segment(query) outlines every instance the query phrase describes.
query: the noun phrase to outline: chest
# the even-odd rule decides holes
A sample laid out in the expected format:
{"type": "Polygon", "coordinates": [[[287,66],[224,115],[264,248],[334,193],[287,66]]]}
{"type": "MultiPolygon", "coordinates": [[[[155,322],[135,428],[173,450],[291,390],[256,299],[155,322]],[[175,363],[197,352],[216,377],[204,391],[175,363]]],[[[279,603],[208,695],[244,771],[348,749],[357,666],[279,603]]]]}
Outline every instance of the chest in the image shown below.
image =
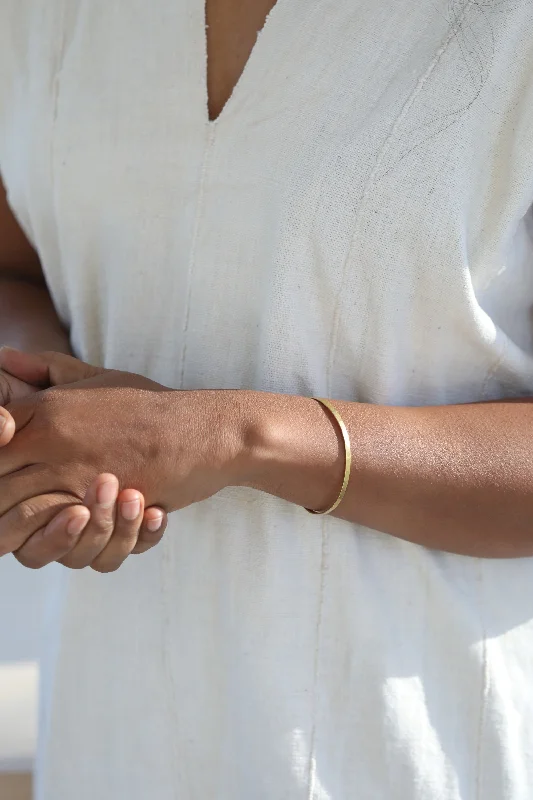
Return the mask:
{"type": "Polygon", "coordinates": [[[261,30],[269,13],[275,4],[275,0],[253,0],[206,0],[206,38],[207,60],[207,83],[209,116],[212,121],[218,117],[242,74],[261,30]]]}

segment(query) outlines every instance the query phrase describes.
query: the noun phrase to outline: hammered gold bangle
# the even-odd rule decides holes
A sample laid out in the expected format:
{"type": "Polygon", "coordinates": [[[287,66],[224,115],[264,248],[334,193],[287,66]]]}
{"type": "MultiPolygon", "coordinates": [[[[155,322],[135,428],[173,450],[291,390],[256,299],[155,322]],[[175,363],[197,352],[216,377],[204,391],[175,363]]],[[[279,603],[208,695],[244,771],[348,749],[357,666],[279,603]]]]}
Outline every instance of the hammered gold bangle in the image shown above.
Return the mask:
{"type": "Polygon", "coordinates": [[[339,413],[333,406],[329,400],[316,397],[312,398],[324,406],[332,414],[339,426],[343,436],[345,451],[345,467],[343,480],[339,495],[331,507],[323,511],[317,511],[310,509],[306,509],[309,513],[317,515],[325,515],[330,514],[339,506],[345,495],[350,479],[352,454],[351,456],[351,445],[348,431],[339,413]]]}

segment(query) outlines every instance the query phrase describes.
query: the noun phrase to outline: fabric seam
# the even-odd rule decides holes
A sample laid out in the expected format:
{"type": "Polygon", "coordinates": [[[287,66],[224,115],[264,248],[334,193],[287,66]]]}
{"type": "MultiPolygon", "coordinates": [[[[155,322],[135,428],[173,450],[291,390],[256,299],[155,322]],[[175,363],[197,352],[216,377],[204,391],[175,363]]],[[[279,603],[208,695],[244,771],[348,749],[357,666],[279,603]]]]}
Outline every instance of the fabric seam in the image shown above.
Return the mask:
{"type": "Polygon", "coordinates": [[[323,609],[325,589],[325,583],[327,559],[327,546],[329,539],[328,533],[326,529],[327,521],[322,519],[321,531],[322,547],[321,546],[320,580],[319,599],[315,632],[314,670],[313,671],[313,705],[309,749],[308,778],[308,795],[307,800],[312,800],[314,794],[316,774],[316,738],[318,694],[318,679],[321,643],[321,638],[323,615],[323,609]]]}
{"type": "MultiPolygon", "coordinates": [[[[476,794],[476,800],[482,800],[482,779],[481,775],[482,745],[483,732],[485,723],[488,694],[488,669],[487,646],[487,637],[482,612],[481,611],[482,647],[482,680],[480,692],[480,707],[477,731],[476,762],[475,788],[476,794]]],[[[481,572],[481,588],[483,585],[483,562],[480,558],[479,564],[481,572]]],[[[482,607],[481,600],[480,607],[482,607]]]]}
{"type": "Polygon", "coordinates": [[[216,125],[209,125],[205,127],[207,133],[203,159],[195,213],[195,219],[191,247],[191,251],[187,268],[187,295],[183,326],[182,330],[183,340],[180,370],[180,379],[179,386],[183,389],[184,378],[187,354],[187,335],[189,326],[192,295],[192,281],[200,228],[203,217],[205,192],[206,182],[210,157],[215,139],[216,129],[216,125]]]}

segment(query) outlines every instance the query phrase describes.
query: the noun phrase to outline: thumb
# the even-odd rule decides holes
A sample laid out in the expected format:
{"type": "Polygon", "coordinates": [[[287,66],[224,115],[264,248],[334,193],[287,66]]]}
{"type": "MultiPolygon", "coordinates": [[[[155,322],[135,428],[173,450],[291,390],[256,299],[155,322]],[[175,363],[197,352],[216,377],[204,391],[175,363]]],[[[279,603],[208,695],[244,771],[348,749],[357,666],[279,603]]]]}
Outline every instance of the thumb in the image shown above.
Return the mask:
{"type": "Polygon", "coordinates": [[[36,386],[46,388],[53,386],[69,384],[90,378],[106,371],[103,369],[94,367],[74,357],[61,353],[49,351],[38,353],[28,353],[4,346],[0,351],[0,367],[21,380],[36,386]]]}
{"type": "Polygon", "coordinates": [[[6,408],[0,407],[0,447],[7,445],[12,439],[15,433],[15,423],[13,418],[6,408]]]}

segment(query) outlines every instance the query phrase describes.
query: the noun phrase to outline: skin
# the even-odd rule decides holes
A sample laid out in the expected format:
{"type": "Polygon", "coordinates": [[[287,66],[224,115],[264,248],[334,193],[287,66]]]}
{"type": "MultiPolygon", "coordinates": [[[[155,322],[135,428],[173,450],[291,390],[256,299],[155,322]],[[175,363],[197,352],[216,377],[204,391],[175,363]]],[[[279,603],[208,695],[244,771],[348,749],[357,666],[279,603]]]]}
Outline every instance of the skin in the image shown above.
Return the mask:
{"type": "MultiPolygon", "coordinates": [[[[66,496],[75,506],[60,513],[85,514],[80,504],[98,476],[111,475],[169,513],[202,500],[229,486],[250,486],[306,508],[326,509],[338,495],[344,468],[344,445],[336,423],[322,406],[310,398],[248,391],[174,391],[131,373],[95,370],[59,352],[38,355],[9,350],[0,352],[0,368],[23,383],[44,388],[7,403],[8,437],[16,425],[17,433],[0,452],[0,542],[19,553],[32,547],[33,566],[37,566],[46,546],[41,533],[51,509],[55,514],[66,496]]],[[[530,444],[533,415],[531,398],[498,402],[416,408],[393,407],[334,401],[348,428],[354,454],[352,480],[335,516],[435,549],[479,557],[520,557],[533,555],[533,459],[530,444]]],[[[17,279],[0,289],[8,322],[0,333],[0,339],[30,352],[38,341],[51,350],[66,351],[66,341],[42,281],[41,273],[18,231],[5,261],[5,276],[17,279]],[[25,274],[16,266],[25,263],[25,274]]],[[[209,113],[212,120],[220,114],[246,61],[272,2],[246,4],[241,0],[207,0],[209,113]]]]}
{"type": "MultiPolygon", "coordinates": [[[[39,259],[9,209],[3,189],[0,183],[0,343],[10,344],[32,353],[43,346],[58,352],[70,353],[67,333],[63,330],[46,287],[39,259]]],[[[113,519],[117,520],[116,533],[122,543],[122,552],[126,553],[131,539],[121,534],[121,507],[129,501],[138,500],[142,505],[145,498],[131,490],[122,490],[113,508],[107,509],[96,501],[99,485],[109,483],[107,474],[103,474],[89,487],[85,501],[91,513],[89,521],[82,507],[63,497],[48,498],[50,523],[15,553],[15,557],[29,566],[42,566],[52,560],[58,560],[67,566],[87,566],[89,555],[94,556],[92,566],[102,572],[115,567],[116,559],[106,557],[117,539],[110,539],[113,519]],[[96,560],[97,546],[106,540],[112,542],[96,560]],[[68,525],[77,522],[82,533],[70,534],[68,525]],[[57,518],[53,519],[53,510],[61,508],[61,502],[65,508],[57,518]]],[[[208,73],[209,116],[213,119],[219,115],[243,69],[274,0],[259,0],[252,4],[236,0],[207,0],[206,6],[208,73]]],[[[166,517],[161,509],[153,507],[145,510],[133,553],[144,552],[160,540],[166,524],[166,517]]],[[[32,386],[19,384],[12,377],[0,372],[0,404],[33,391],[32,386]]],[[[8,443],[14,434],[14,424],[7,414],[7,424],[0,438],[0,445],[8,443]]],[[[116,477],[111,476],[111,485],[116,477]]]]}
{"type": "MultiPolygon", "coordinates": [[[[345,455],[338,427],[321,405],[311,398],[249,391],[174,391],[132,373],[93,369],[62,354],[29,355],[16,351],[0,350],[0,366],[21,379],[39,383],[39,375],[57,386],[8,405],[18,430],[14,439],[0,454],[0,542],[6,535],[25,537],[34,523],[27,499],[61,491],[81,498],[95,476],[105,470],[116,475],[121,483],[136,486],[149,501],[173,512],[211,496],[227,486],[249,486],[308,508],[325,509],[334,501],[342,480],[345,455]],[[73,373],[82,367],[88,378],[69,384],[73,373]]],[[[533,460],[528,435],[533,407],[529,401],[404,408],[335,401],[349,431],[354,451],[354,471],[346,496],[334,515],[432,548],[481,557],[533,556],[532,511],[533,460]]]]}
{"type": "MultiPolygon", "coordinates": [[[[15,557],[26,566],[36,568],[56,560],[68,567],[77,568],[90,565],[99,571],[115,570],[128,554],[145,552],[160,541],[166,525],[166,517],[160,508],[148,508],[144,512],[144,498],[139,491],[128,488],[121,491],[115,475],[103,474],[96,477],[83,498],[58,493],[41,498],[37,506],[40,528],[15,548],[10,548],[6,541],[0,543],[0,554],[14,550],[15,557]],[[105,498],[99,503],[106,486],[117,496],[113,502],[105,498]],[[140,510],[134,519],[125,519],[137,510],[136,502],[140,510]]],[[[47,290],[39,260],[10,210],[3,187],[0,182],[0,342],[21,347],[31,352],[46,345],[60,352],[70,352],[68,336],[58,318],[47,290]]],[[[0,404],[6,405],[13,400],[35,393],[37,388],[0,370],[0,404]]],[[[0,436],[0,446],[6,445],[15,433],[14,422],[7,413],[0,410],[0,416],[8,420],[0,436]]]]}
{"type": "Polygon", "coordinates": [[[263,27],[266,17],[275,4],[275,0],[217,0],[206,0],[207,46],[208,53],[207,66],[207,77],[209,118],[213,120],[218,117],[230,96],[248,60],[257,38],[258,33],[263,27]]]}

